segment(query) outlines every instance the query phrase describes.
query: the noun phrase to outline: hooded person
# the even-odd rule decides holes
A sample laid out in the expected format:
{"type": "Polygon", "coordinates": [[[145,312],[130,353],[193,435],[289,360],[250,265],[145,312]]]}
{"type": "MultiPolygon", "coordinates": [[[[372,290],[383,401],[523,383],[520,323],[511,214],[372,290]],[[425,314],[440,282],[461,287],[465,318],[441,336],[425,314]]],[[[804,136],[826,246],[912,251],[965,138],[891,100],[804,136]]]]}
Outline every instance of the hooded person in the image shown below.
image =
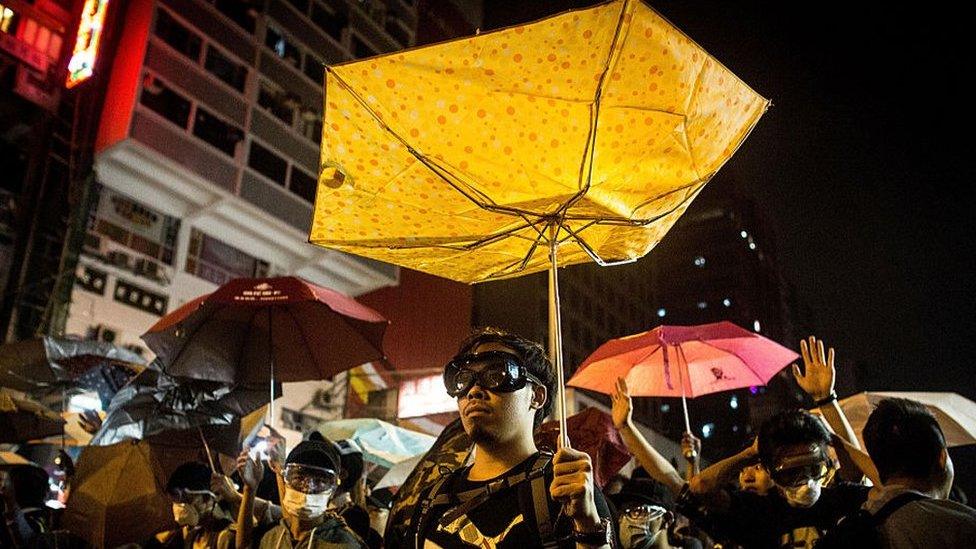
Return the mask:
{"type": "Polygon", "coordinates": [[[239,471],[245,487],[238,517],[237,546],[249,547],[253,538],[261,549],[316,548],[362,548],[366,545],[339,517],[328,509],[330,499],[338,487],[341,471],[341,458],[334,444],[327,440],[307,440],[298,444],[287,456],[282,472],[284,490],[281,500],[282,519],[276,524],[266,524],[254,530],[251,520],[255,489],[263,473],[263,464],[254,460],[244,451],[238,459],[239,471]]]}
{"type": "Polygon", "coordinates": [[[186,547],[210,547],[218,549],[233,548],[234,544],[233,522],[221,505],[220,497],[211,490],[211,469],[207,464],[197,461],[189,461],[177,467],[170,476],[165,490],[171,501],[173,516],[178,528],[159,533],[144,546],[149,547],[181,548],[186,547]]]}

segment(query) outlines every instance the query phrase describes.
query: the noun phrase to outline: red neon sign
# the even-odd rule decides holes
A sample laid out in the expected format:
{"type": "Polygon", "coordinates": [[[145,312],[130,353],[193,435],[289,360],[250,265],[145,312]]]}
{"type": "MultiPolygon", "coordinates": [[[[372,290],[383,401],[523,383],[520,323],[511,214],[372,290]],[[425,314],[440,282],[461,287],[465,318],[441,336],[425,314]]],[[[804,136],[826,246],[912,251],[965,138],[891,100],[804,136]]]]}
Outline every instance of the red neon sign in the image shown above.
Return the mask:
{"type": "Polygon", "coordinates": [[[109,0],[86,0],[82,11],[73,53],[68,65],[68,75],[65,86],[70,89],[92,76],[109,0]]]}

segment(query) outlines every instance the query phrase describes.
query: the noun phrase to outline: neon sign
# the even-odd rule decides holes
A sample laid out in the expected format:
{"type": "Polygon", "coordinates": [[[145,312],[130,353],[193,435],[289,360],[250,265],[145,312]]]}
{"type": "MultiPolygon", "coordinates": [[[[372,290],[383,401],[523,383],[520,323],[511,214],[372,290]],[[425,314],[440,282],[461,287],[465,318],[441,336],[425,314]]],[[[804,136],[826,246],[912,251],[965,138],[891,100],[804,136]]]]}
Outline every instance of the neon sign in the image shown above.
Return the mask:
{"type": "Polygon", "coordinates": [[[80,18],[74,49],[68,65],[68,75],[65,86],[70,89],[92,76],[107,10],[109,0],[86,0],[80,18]]]}

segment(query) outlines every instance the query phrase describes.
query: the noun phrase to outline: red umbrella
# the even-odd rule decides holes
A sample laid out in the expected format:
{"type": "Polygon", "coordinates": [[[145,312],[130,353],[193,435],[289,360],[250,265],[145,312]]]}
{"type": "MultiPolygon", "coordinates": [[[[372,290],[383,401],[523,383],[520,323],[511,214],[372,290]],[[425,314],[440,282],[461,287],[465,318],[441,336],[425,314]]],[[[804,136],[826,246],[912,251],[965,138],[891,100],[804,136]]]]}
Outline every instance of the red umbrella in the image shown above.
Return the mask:
{"type": "MultiPolygon", "coordinates": [[[[567,418],[567,431],[575,449],[585,452],[590,456],[593,467],[595,481],[601,488],[631,459],[631,455],[613,424],[612,416],[592,406],[567,418]]],[[[560,428],[558,421],[554,420],[542,424],[535,432],[534,436],[537,445],[555,448],[560,428]]]]}
{"type": "Polygon", "coordinates": [[[685,399],[744,387],[764,385],[781,369],[799,358],[796,353],[760,335],[741,328],[728,321],[697,326],[660,326],[646,332],[608,341],[588,357],[566,385],[613,395],[617,378],[624,378],[633,396],[682,397],[686,429],[690,432],[685,399]]]}
{"type": "Polygon", "coordinates": [[[178,377],[215,381],[232,384],[305,381],[331,378],[338,373],[364,363],[384,358],[381,343],[388,321],[375,311],[336,291],[320,287],[295,277],[232,280],[211,294],[196,298],[161,319],[142,337],[160,360],[166,373],[178,377]]]}

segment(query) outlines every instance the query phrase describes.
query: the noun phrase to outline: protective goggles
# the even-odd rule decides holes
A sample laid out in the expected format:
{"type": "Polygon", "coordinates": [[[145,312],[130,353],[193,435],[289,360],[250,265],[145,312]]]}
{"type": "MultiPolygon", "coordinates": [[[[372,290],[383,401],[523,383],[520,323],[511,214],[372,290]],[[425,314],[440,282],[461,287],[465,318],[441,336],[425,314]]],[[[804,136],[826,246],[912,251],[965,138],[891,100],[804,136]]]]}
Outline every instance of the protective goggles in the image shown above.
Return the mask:
{"type": "Polygon", "coordinates": [[[804,485],[810,480],[822,481],[828,478],[834,468],[832,460],[818,448],[807,454],[787,457],[779,461],[770,473],[770,477],[777,485],[788,488],[804,485]]]}
{"type": "Polygon", "coordinates": [[[192,503],[198,499],[212,498],[215,499],[217,498],[216,494],[208,490],[195,490],[180,488],[169,490],[168,493],[173,502],[179,504],[187,504],[192,503]]]}
{"type": "Polygon", "coordinates": [[[635,521],[646,521],[653,520],[665,514],[667,510],[660,506],[648,504],[634,504],[636,505],[628,506],[620,511],[621,516],[625,516],[635,521]]]}
{"type": "Polygon", "coordinates": [[[528,372],[517,355],[504,351],[496,350],[457,356],[446,366],[444,374],[444,384],[449,395],[456,398],[465,394],[476,384],[482,388],[497,393],[509,393],[524,388],[528,381],[544,386],[540,380],[528,372]]]}
{"type": "Polygon", "coordinates": [[[293,463],[286,465],[282,471],[282,478],[288,487],[306,494],[319,494],[334,491],[339,484],[336,472],[330,469],[293,463]]]}

